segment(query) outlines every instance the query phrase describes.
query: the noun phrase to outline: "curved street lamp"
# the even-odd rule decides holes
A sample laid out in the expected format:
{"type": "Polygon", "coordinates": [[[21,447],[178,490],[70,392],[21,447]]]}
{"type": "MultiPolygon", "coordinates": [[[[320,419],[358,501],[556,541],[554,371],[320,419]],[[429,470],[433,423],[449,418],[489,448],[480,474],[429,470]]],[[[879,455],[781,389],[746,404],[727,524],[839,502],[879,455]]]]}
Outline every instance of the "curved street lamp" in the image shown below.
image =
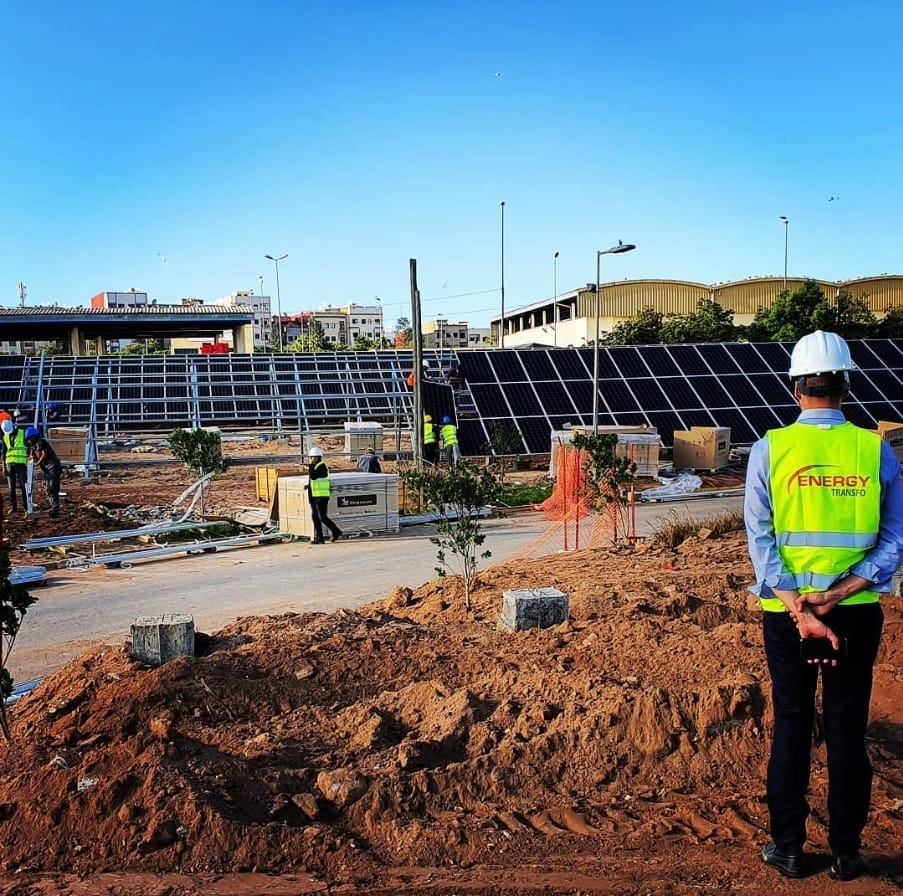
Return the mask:
{"type": "Polygon", "coordinates": [[[275,271],[277,291],[277,300],[278,332],[279,336],[278,343],[280,352],[284,351],[283,337],[283,333],[281,305],[281,299],[279,275],[279,262],[288,257],[287,254],[275,257],[266,253],[265,258],[274,262],[275,266],[275,271]]]}
{"type": "Polygon", "coordinates": [[[633,244],[626,244],[619,240],[617,245],[607,250],[597,250],[596,257],[595,333],[593,379],[593,394],[592,417],[593,434],[597,435],[598,431],[599,403],[599,366],[600,356],[599,351],[600,329],[601,299],[600,266],[600,260],[603,255],[614,254],[622,254],[633,250],[637,247],[633,244]]]}

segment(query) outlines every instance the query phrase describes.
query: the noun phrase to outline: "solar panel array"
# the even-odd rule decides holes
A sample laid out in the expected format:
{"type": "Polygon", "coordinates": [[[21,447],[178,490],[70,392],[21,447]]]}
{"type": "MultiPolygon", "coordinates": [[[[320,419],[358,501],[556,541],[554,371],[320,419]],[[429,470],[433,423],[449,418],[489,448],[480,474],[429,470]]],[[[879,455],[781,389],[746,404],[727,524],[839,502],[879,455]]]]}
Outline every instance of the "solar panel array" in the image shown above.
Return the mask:
{"type": "MultiPolygon", "coordinates": [[[[405,381],[413,365],[412,351],[352,352],[342,354],[172,355],[77,357],[59,356],[45,358],[44,363],[19,356],[0,356],[0,407],[30,407],[41,393],[44,402],[55,402],[61,410],[61,420],[70,425],[96,424],[102,430],[135,430],[145,427],[201,425],[290,428],[339,425],[347,421],[372,421],[402,424],[412,416],[412,391],[405,381]]],[[[424,402],[436,415],[455,414],[450,388],[438,383],[447,354],[426,353],[431,381],[425,391],[424,402]]]]}
{"type": "MultiPolygon", "coordinates": [[[[673,432],[697,426],[730,427],[732,444],[750,444],[772,428],[792,422],[799,412],[787,374],[792,343],[711,343],[707,344],[601,347],[599,351],[599,424],[622,426],[648,425],[656,427],[666,447],[673,445],[673,432]]],[[[490,442],[493,426],[514,426],[520,434],[524,453],[547,453],[550,449],[550,433],[570,426],[592,426],[594,352],[593,348],[470,352],[460,358],[477,411],[476,419],[461,421],[462,452],[467,454],[490,442]]],[[[851,353],[858,369],[851,374],[851,395],[844,405],[847,418],[858,425],[874,429],[878,420],[903,420],[903,340],[850,340],[851,353]]]]}
{"type": "MultiPolygon", "coordinates": [[[[283,428],[337,426],[350,421],[374,421],[398,425],[411,425],[413,397],[405,381],[414,361],[411,350],[306,354],[50,357],[40,362],[20,356],[0,356],[0,407],[28,406],[40,392],[45,401],[56,401],[62,411],[61,422],[72,424],[96,423],[101,431],[198,425],[283,428]]],[[[768,429],[791,422],[798,413],[786,374],[792,345],[775,343],[713,343],[709,344],[606,347],[599,349],[599,424],[623,426],[654,425],[666,446],[672,445],[674,431],[699,426],[730,426],[732,444],[750,444],[768,429]]],[[[592,424],[594,354],[592,348],[473,351],[457,354],[468,388],[458,394],[459,439],[464,455],[486,454],[496,427],[515,428],[522,453],[548,453],[553,430],[592,424]]],[[[858,370],[851,375],[852,393],[844,408],[852,422],[873,429],[878,420],[903,420],[903,340],[854,340],[849,343],[858,370]]],[[[425,381],[424,408],[437,419],[454,413],[451,390],[438,382],[454,353],[426,352],[431,381],[425,381]]]]}

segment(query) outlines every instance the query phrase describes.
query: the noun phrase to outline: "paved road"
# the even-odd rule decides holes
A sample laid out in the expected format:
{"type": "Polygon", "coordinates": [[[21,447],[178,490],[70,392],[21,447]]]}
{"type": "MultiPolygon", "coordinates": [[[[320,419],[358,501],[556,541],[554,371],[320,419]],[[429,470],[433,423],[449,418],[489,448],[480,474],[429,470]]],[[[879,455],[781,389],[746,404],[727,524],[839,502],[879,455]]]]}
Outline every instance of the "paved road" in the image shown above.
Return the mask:
{"type": "MultiPolygon", "coordinates": [[[[20,683],[47,675],[97,643],[121,644],[127,639],[133,617],[169,613],[192,613],[198,630],[212,632],[243,615],[319,611],[356,607],[385,597],[397,586],[417,587],[435,577],[435,547],[428,541],[433,527],[404,527],[400,535],[342,541],[314,547],[305,542],[271,543],[257,547],[202,555],[178,556],[143,562],[126,569],[52,570],[47,587],[32,590],[38,601],[29,611],[10,658],[10,673],[20,683]]],[[[492,551],[491,563],[499,562],[537,540],[551,525],[539,514],[532,513],[485,521],[486,549],[492,551]]],[[[639,505],[637,512],[638,533],[644,536],[670,517],[709,517],[740,507],[741,499],[710,498],[674,504],[639,505]]],[[[542,547],[549,554],[562,549],[563,544],[552,539],[542,547]]]]}

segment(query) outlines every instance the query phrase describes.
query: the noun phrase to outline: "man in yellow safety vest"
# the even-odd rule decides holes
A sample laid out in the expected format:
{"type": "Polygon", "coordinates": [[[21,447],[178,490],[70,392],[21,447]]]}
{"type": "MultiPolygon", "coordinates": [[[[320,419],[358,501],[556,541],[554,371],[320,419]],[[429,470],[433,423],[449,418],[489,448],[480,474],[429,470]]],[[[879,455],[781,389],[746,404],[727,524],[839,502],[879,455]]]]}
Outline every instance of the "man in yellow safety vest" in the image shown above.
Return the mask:
{"type": "Polygon", "coordinates": [[[323,458],[323,451],[317,447],[312,447],[309,451],[308,490],[311,508],[311,512],[314,534],[311,544],[324,544],[323,525],[327,526],[332,534],[332,542],[337,542],[342,535],[341,529],[328,517],[328,505],[331,491],[328,467],[323,458]]]}
{"type": "Polygon", "coordinates": [[[0,424],[2,435],[0,442],[0,473],[7,478],[11,512],[17,512],[17,487],[21,494],[23,505],[23,511],[27,512],[29,508],[27,493],[28,450],[25,442],[26,436],[25,430],[17,426],[11,418],[7,416],[0,424]]]}
{"type": "Polygon", "coordinates": [[[799,878],[808,874],[804,853],[816,688],[822,674],[822,706],[828,769],[828,841],[832,854],[830,873],[836,880],[851,880],[869,871],[859,849],[870,806],[872,771],[865,740],[874,665],[884,621],[878,595],[888,591],[903,554],[903,486],[900,465],[887,442],[847,421],[840,407],[849,390],[849,374],[854,367],[848,345],[835,333],[818,331],[801,338],[792,351],[789,373],[801,412],[794,424],[771,431],[753,446],[749,457],[744,508],[750,555],[757,575],[753,590],[762,604],[764,645],[772,684],[774,723],[766,786],[772,841],[762,850],[762,860],[786,877],[799,878]]]}
{"type": "Polygon", "coordinates": [[[436,427],[430,414],[424,414],[423,443],[423,459],[427,462],[435,466],[438,460],[438,444],[436,432],[436,427]]]}
{"type": "Polygon", "coordinates": [[[442,422],[442,426],[440,431],[440,435],[442,442],[442,446],[450,469],[454,468],[461,457],[458,441],[457,430],[450,417],[444,416],[442,422]]]}

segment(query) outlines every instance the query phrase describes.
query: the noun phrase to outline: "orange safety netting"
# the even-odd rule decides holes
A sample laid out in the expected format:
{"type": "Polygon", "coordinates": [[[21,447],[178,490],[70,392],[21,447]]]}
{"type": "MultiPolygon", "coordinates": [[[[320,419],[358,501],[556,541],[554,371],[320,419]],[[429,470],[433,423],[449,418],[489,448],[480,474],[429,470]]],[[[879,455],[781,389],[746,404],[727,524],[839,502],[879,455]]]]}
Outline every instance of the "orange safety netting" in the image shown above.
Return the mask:
{"type": "Polygon", "coordinates": [[[560,520],[569,518],[577,520],[589,514],[590,510],[586,494],[586,476],[583,463],[584,452],[560,441],[555,448],[555,484],[552,494],[542,503],[541,507],[547,519],[560,520]]]}

